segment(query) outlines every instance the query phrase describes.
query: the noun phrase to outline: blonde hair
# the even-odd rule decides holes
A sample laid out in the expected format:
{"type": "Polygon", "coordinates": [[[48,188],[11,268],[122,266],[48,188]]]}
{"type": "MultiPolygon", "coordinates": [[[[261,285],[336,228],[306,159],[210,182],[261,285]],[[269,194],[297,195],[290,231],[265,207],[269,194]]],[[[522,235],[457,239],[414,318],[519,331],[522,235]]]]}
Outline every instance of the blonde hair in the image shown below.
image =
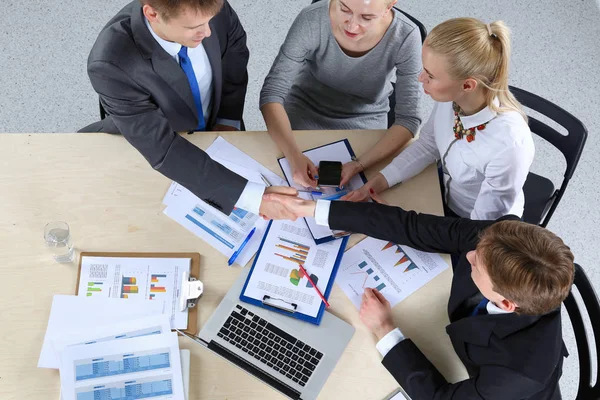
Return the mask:
{"type": "Polygon", "coordinates": [[[558,308],[570,292],[574,277],[574,257],[570,249],[558,236],[546,229],[539,226],[519,221],[502,221],[489,226],[481,234],[477,249],[493,285],[493,290],[518,305],[516,312],[527,315],[542,315],[558,308]]]}
{"type": "Polygon", "coordinates": [[[488,107],[497,112],[516,111],[520,113],[527,122],[527,117],[520,104],[508,89],[508,76],[511,52],[510,31],[503,21],[497,21],[490,24],[486,24],[476,18],[456,18],[445,21],[433,28],[426,38],[424,45],[429,47],[434,53],[445,56],[449,65],[449,73],[452,78],[458,80],[473,78],[485,89],[486,101],[488,107]],[[493,101],[497,96],[500,105],[496,106],[493,101]]]}

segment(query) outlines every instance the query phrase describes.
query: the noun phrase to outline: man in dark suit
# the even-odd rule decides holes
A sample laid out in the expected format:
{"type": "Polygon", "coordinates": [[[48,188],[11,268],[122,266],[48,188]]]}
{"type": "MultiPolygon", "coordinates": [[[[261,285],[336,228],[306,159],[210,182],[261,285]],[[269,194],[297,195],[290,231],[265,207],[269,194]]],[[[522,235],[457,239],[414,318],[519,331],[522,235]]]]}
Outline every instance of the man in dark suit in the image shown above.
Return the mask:
{"type": "Polygon", "coordinates": [[[102,30],[89,55],[88,72],[92,84],[109,116],[84,128],[80,132],[121,133],[148,161],[152,167],[167,177],[181,184],[209,204],[227,214],[237,207],[274,218],[294,218],[281,205],[263,200],[264,191],[294,195],[296,191],[289,188],[267,188],[263,185],[250,182],[216,163],[203,151],[176,133],[200,130],[240,130],[248,78],[247,69],[249,54],[246,44],[246,34],[235,12],[226,0],[136,0],[124,7],[102,30]]]}
{"type": "MultiPolygon", "coordinates": [[[[469,379],[455,383],[449,383],[419,349],[394,326],[389,302],[376,290],[366,289],[360,311],[361,319],[378,338],[377,348],[383,356],[383,364],[413,399],[499,400],[518,399],[540,400],[561,398],[558,382],[562,372],[563,357],[568,355],[562,339],[560,305],[569,293],[574,277],[573,255],[561,239],[546,229],[519,221],[518,217],[508,216],[495,221],[482,221],[420,214],[381,204],[319,201],[315,203],[299,199],[281,199],[300,216],[315,216],[317,222],[333,229],[355,232],[409,246],[422,251],[458,254],[460,259],[455,267],[448,307],[450,324],[445,328],[455,350],[469,373],[469,379]]],[[[372,194],[374,200],[381,202],[377,195],[372,194]]]]}

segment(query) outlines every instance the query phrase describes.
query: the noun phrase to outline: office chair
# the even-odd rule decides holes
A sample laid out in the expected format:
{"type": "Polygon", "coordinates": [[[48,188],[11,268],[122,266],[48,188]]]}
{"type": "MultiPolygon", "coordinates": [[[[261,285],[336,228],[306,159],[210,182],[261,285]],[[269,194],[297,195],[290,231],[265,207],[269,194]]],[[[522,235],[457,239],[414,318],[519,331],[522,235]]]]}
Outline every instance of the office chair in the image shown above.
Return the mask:
{"type": "Polygon", "coordinates": [[[560,107],[536,95],[519,88],[509,86],[510,90],[520,103],[552,120],[561,126],[567,131],[567,135],[563,135],[544,123],[529,115],[529,126],[532,132],[549,142],[561,152],[565,158],[567,164],[563,181],[559,189],[555,189],[554,184],[548,179],[534,173],[530,172],[524,185],[525,202],[523,220],[528,223],[537,224],[546,227],[562,197],[570,180],[573,175],[578,163],[587,138],[587,129],[579,119],[560,107]]]}
{"type": "Polygon", "coordinates": [[[579,361],[579,385],[576,400],[596,400],[600,399],[600,304],[598,298],[590,281],[582,268],[577,264],[575,264],[575,272],[574,285],[579,291],[582,299],[583,305],[589,316],[595,341],[591,344],[596,346],[596,371],[595,384],[591,386],[591,379],[592,375],[591,371],[592,363],[590,348],[590,344],[587,339],[585,327],[583,321],[581,310],[574,297],[572,291],[564,301],[565,307],[569,315],[573,328],[575,336],[579,361]]]}
{"type": "MultiPolygon", "coordinates": [[[[388,128],[394,124],[395,120],[395,115],[394,111],[396,103],[395,94],[395,84],[396,83],[392,82],[393,90],[392,94],[389,97],[389,107],[390,109],[388,113],[388,128]]],[[[393,7],[407,17],[410,21],[414,23],[418,28],[421,36],[422,42],[424,42],[427,35],[427,31],[424,25],[418,20],[412,16],[396,7],[393,7]]],[[[312,0],[311,5],[317,2],[321,0],[312,0]]]]}

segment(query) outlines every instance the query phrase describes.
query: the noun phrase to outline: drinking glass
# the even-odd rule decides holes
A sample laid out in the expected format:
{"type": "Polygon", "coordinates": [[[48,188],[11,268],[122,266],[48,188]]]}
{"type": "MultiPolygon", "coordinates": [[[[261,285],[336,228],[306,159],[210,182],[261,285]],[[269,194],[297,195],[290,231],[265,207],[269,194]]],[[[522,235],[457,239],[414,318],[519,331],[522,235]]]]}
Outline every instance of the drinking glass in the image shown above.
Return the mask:
{"type": "Polygon", "coordinates": [[[74,249],[71,242],[71,236],[69,227],[67,223],[62,221],[56,221],[46,224],[44,231],[44,238],[47,246],[51,252],[55,261],[59,263],[68,263],[73,261],[74,255],[74,249]]]}

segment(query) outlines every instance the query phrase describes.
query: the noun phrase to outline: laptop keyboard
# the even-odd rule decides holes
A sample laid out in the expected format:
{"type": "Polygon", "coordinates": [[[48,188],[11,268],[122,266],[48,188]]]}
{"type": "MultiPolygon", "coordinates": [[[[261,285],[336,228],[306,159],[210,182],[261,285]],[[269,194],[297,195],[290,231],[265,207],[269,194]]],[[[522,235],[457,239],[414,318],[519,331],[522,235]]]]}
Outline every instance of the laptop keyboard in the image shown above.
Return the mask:
{"type": "Polygon", "coordinates": [[[323,356],[320,352],[251,312],[240,305],[236,306],[216,336],[233,345],[258,361],[272,368],[279,373],[304,387],[323,356]]]}

